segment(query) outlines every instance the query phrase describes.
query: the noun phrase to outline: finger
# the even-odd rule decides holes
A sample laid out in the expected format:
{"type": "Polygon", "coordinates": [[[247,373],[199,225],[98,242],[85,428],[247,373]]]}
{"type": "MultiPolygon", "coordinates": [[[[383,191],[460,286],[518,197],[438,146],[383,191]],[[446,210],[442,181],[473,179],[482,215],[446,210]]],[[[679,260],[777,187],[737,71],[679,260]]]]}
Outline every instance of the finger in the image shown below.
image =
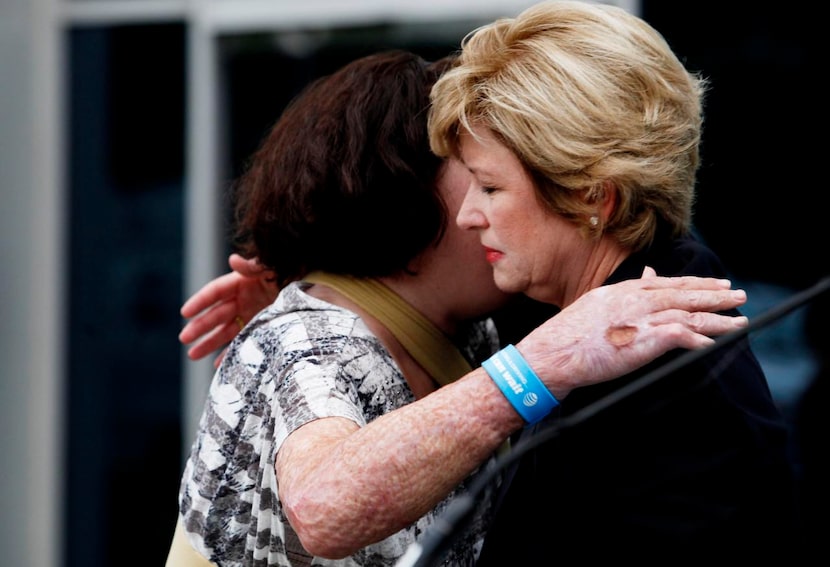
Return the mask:
{"type": "Polygon", "coordinates": [[[266,273],[265,268],[260,264],[256,258],[251,259],[247,259],[237,254],[232,254],[229,259],[229,265],[234,271],[248,277],[258,277],[266,273]]]}
{"type": "MultiPolygon", "coordinates": [[[[667,288],[690,289],[711,290],[728,289],[732,287],[731,280],[724,278],[718,278],[691,276],[679,276],[669,277],[657,276],[656,273],[650,277],[631,280],[630,281],[645,289],[662,289],[667,288]]],[[[646,270],[650,270],[650,268],[645,268],[644,275],[646,270]]]]}
{"type": "Polygon", "coordinates": [[[237,292],[237,285],[243,276],[233,272],[218,277],[206,284],[190,297],[181,308],[182,315],[186,317],[191,317],[208,308],[219,301],[226,300],[234,296],[237,292]]]}
{"type": "Polygon", "coordinates": [[[648,278],[657,277],[656,271],[652,268],[648,266],[647,265],[644,269],[641,277],[644,278],[648,278]]]}
{"type": "Polygon", "coordinates": [[[225,344],[220,342],[218,347],[213,347],[213,342],[207,341],[203,341],[188,349],[188,357],[194,361],[199,360],[215,352],[225,344]]]}
{"type": "Polygon", "coordinates": [[[202,287],[190,296],[180,308],[180,314],[186,318],[191,318],[217,301],[216,281],[213,280],[202,287]]]}
{"type": "Polygon", "coordinates": [[[686,322],[687,327],[699,334],[710,336],[720,336],[744,328],[748,325],[749,321],[746,316],[730,316],[704,312],[698,312],[696,313],[690,313],[686,322]]]}
{"type": "Polygon", "coordinates": [[[215,367],[217,370],[226,354],[228,349],[226,348],[222,350],[220,354],[214,359],[214,369],[215,367]]]}
{"type": "Polygon", "coordinates": [[[692,350],[706,347],[712,345],[715,341],[713,338],[705,334],[701,334],[693,331],[684,325],[679,323],[674,323],[661,326],[658,337],[658,341],[663,343],[661,351],[666,352],[678,348],[682,348],[692,350]]]}
{"type": "Polygon", "coordinates": [[[736,290],[729,289],[721,290],[675,289],[660,289],[652,292],[648,304],[654,312],[665,310],[678,309],[690,312],[704,311],[708,312],[715,311],[722,311],[739,307],[745,304],[747,299],[746,292],[740,289],[736,290]]]}
{"type": "Polygon", "coordinates": [[[229,299],[237,293],[237,285],[243,276],[234,272],[217,277],[206,284],[190,297],[183,305],[180,310],[182,316],[188,318],[192,317],[209,308],[214,304],[220,301],[229,299]]]}
{"type": "Polygon", "coordinates": [[[233,323],[234,328],[238,331],[238,326],[235,322],[236,312],[236,307],[234,303],[228,302],[221,302],[189,321],[183,328],[179,334],[179,340],[184,344],[189,344],[206,335],[214,329],[228,324],[233,323]]]}
{"type": "Polygon", "coordinates": [[[246,259],[239,254],[237,253],[231,253],[228,257],[228,264],[232,271],[236,270],[235,269],[234,267],[234,263],[245,260],[246,259]]]}
{"type": "Polygon", "coordinates": [[[679,324],[694,332],[711,336],[722,335],[748,326],[748,318],[742,315],[736,316],[705,312],[690,312],[678,309],[676,310],[666,310],[653,314],[649,321],[650,325],[657,327],[663,325],[670,325],[679,324]]]}
{"type": "Polygon", "coordinates": [[[238,327],[233,323],[216,328],[213,332],[206,336],[199,342],[189,349],[188,353],[188,357],[194,360],[200,359],[224,347],[233,340],[238,331],[238,327]]]}
{"type": "Polygon", "coordinates": [[[659,340],[664,342],[665,348],[681,348],[694,349],[709,346],[714,343],[714,338],[745,328],[748,324],[748,319],[744,316],[728,316],[702,312],[700,313],[686,313],[681,316],[682,320],[675,321],[659,324],[654,330],[659,340]]]}
{"type": "Polygon", "coordinates": [[[179,310],[182,317],[189,318],[197,315],[218,301],[221,301],[226,295],[234,293],[227,288],[228,283],[225,277],[231,274],[226,274],[208,282],[186,300],[179,310]]]}

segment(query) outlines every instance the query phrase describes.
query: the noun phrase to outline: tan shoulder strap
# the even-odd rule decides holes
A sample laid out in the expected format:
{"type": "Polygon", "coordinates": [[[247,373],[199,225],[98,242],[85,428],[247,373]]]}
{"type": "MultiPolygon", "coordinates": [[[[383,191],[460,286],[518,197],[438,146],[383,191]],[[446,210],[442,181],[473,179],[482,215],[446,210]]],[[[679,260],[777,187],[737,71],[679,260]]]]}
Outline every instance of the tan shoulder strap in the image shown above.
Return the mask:
{"type": "Polygon", "coordinates": [[[206,559],[198,552],[193,548],[188,539],[180,517],[177,522],[170,550],[164,567],[216,567],[216,565],[206,559]]]}
{"type": "Polygon", "coordinates": [[[382,323],[398,340],[414,359],[441,385],[445,385],[472,371],[471,365],[447,336],[422,314],[380,281],[370,278],[359,278],[316,271],[302,279],[311,283],[318,283],[332,288],[359,305],[382,323]]]}

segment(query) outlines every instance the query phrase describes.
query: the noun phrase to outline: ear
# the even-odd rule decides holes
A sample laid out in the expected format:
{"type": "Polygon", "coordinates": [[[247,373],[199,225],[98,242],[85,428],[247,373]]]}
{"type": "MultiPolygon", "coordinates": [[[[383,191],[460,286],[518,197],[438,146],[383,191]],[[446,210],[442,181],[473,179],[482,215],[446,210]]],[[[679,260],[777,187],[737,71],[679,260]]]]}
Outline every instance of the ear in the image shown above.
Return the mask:
{"type": "Polygon", "coordinates": [[[597,199],[598,210],[604,225],[611,216],[616,208],[619,196],[616,186],[612,181],[606,179],[603,183],[601,192],[597,199]]]}

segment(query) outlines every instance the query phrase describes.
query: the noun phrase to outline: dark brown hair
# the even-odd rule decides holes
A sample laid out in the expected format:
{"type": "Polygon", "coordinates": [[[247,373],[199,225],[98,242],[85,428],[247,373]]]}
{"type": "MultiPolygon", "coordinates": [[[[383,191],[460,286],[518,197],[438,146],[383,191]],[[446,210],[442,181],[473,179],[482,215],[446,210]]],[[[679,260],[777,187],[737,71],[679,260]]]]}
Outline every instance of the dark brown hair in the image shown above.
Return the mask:
{"type": "Polygon", "coordinates": [[[428,93],[447,63],[428,64],[416,54],[395,50],[363,57],[310,84],[288,106],[255,153],[234,188],[235,212],[234,247],[246,257],[258,257],[262,264],[276,273],[280,287],[314,270],[362,276],[387,276],[405,270],[417,255],[442,237],[448,221],[446,208],[437,192],[436,178],[443,162],[430,151],[427,130],[428,93]]]}

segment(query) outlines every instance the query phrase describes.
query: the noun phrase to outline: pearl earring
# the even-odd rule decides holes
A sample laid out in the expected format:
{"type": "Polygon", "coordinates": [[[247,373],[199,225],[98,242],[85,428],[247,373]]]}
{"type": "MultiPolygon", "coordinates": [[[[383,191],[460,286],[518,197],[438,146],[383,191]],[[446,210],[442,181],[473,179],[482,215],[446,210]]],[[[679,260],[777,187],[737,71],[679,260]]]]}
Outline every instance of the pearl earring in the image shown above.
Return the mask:
{"type": "Polygon", "coordinates": [[[599,217],[596,215],[592,215],[589,219],[589,224],[593,227],[597,227],[599,223],[599,217]]]}

